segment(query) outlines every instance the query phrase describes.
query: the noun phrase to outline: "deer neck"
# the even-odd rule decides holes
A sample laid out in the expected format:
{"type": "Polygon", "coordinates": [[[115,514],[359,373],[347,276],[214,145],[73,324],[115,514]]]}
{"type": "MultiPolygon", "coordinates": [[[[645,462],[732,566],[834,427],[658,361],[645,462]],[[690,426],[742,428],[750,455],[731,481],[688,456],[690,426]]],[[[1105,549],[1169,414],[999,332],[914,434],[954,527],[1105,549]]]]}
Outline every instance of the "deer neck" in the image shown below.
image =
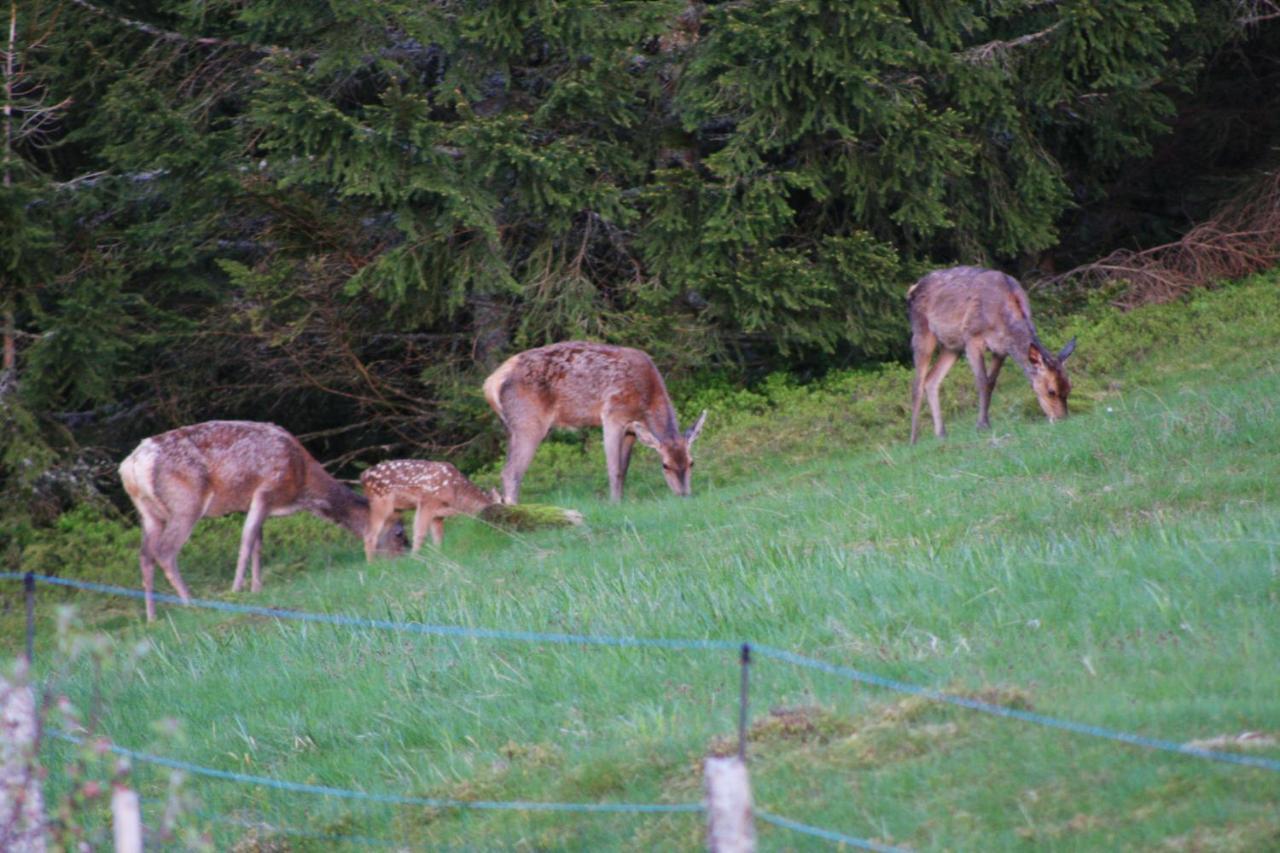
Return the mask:
{"type": "Polygon", "coordinates": [[[663,444],[670,444],[680,437],[680,433],[674,408],[665,394],[647,411],[644,420],[645,427],[663,444]]]}
{"type": "Polygon", "coordinates": [[[454,505],[469,513],[477,513],[494,502],[489,494],[469,480],[464,478],[454,484],[454,493],[453,497],[454,505]]]}
{"type": "Polygon", "coordinates": [[[363,536],[369,515],[368,501],[332,477],[316,462],[312,460],[307,474],[308,484],[302,504],[307,511],[341,526],[358,536],[363,536]]]}
{"type": "Polygon", "coordinates": [[[1010,340],[1011,346],[1007,355],[1017,363],[1027,378],[1031,379],[1035,372],[1029,360],[1028,353],[1032,346],[1043,348],[1040,343],[1034,326],[1029,321],[1024,324],[1010,329],[1010,340]]]}

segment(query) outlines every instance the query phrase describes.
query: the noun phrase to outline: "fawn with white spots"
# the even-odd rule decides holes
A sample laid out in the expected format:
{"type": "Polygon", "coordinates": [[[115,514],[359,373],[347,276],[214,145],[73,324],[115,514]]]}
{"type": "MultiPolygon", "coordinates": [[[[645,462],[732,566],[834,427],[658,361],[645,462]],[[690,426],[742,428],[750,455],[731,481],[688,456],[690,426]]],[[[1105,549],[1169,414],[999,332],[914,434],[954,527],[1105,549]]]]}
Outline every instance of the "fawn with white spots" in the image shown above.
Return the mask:
{"type": "Polygon", "coordinates": [[[415,514],[412,536],[412,553],[418,553],[429,525],[435,546],[443,544],[444,518],[455,515],[476,515],[489,506],[502,501],[496,490],[486,491],[475,485],[453,465],[444,462],[402,459],[385,461],[363,471],[360,480],[369,504],[369,524],[365,534],[366,559],[372,561],[376,544],[386,522],[398,510],[414,507],[415,514]]]}
{"type": "Polygon", "coordinates": [[[945,436],[938,391],[943,379],[963,351],[973,371],[978,393],[978,429],[989,428],[988,411],[996,380],[1006,357],[1012,357],[1026,375],[1046,416],[1052,421],[1068,416],[1067,401],[1071,386],[1063,365],[1075,348],[1074,337],[1056,356],[1041,344],[1031,317],[1028,295],[1014,278],[998,271],[974,267],[957,267],[930,272],[911,287],[907,294],[915,372],[912,388],[911,444],[916,442],[923,396],[928,398],[937,437],[945,436]],[[992,352],[992,367],[988,373],[985,363],[985,351],[992,352]],[[943,351],[930,369],[930,360],[940,344],[943,351]]]}
{"type": "Polygon", "coordinates": [[[508,429],[508,452],[502,474],[503,498],[509,505],[518,501],[522,478],[542,440],[552,427],[602,426],[611,500],[620,501],[633,447],[636,440],[660,452],[666,481],[674,494],[689,496],[693,463],[689,450],[705,423],[705,410],[690,429],[681,432],[663,378],[648,355],[639,349],[576,341],[529,349],[510,358],[485,380],[483,390],[487,401],[508,429]]]}
{"type": "MultiPolygon", "coordinates": [[[[246,564],[252,562],[252,591],[261,591],[260,557],[264,519],[306,511],[337,524],[364,538],[369,520],[369,502],[333,478],[289,432],[274,424],[243,421],[209,421],[176,429],[144,440],[118,467],[123,484],[139,514],[143,528],[140,562],[148,622],[155,618],[152,596],[155,565],[159,564],[179,596],[186,602],[191,597],[177,567],[176,557],[199,519],[246,511],[232,592],[242,589],[246,564]]],[[[397,527],[385,545],[390,551],[403,550],[403,527],[397,527]]]]}

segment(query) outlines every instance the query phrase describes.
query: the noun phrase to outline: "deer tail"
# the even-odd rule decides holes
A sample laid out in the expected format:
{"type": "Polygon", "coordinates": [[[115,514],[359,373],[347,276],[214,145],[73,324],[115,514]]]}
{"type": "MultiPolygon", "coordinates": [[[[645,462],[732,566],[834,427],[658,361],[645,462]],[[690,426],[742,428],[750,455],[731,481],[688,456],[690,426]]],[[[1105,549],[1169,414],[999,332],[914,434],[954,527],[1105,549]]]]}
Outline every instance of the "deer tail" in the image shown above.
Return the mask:
{"type": "Polygon", "coordinates": [[[483,383],[483,391],[486,401],[506,426],[506,421],[501,402],[501,392],[515,366],[518,356],[513,356],[506,361],[491,374],[483,383]]]}

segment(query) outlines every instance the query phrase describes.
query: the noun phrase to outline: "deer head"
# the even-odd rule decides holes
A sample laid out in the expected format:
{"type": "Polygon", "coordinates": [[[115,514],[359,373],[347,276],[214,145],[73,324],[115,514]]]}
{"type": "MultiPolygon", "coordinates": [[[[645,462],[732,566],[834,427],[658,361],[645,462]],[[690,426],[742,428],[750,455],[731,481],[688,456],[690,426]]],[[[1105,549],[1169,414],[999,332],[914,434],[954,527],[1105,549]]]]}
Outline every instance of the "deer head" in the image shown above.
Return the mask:
{"type": "Polygon", "coordinates": [[[664,475],[668,485],[675,494],[687,497],[691,492],[691,477],[693,465],[691,447],[703,428],[707,414],[705,409],[694,424],[682,433],[677,433],[665,441],[661,440],[640,422],[632,422],[628,428],[641,443],[658,451],[661,457],[664,475]]]}
{"type": "Polygon", "coordinates": [[[1030,344],[1028,352],[1028,363],[1030,367],[1030,380],[1040,406],[1048,418],[1052,421],[1066,418],[1068,414],[1067,400],[1071,390],[1071,384],[1062,365],[1075,349],[1077,339],[1073,338],[1056,356],[1035,341],[1030,344]]]}

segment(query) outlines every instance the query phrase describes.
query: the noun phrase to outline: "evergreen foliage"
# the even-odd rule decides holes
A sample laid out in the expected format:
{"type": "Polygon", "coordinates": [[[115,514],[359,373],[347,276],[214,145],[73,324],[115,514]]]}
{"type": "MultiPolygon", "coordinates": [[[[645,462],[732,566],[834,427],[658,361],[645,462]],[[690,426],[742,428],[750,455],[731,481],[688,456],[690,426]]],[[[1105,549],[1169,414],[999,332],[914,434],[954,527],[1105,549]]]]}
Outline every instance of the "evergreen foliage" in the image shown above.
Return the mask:
{"type": "MultiPolygon", "coordinates": [[[[15,2],[19,87],[9,89],[9,104],[52,107],[37,136],[6,141],[0,236],[5,305],[15,314],[23,403],[52,429],[54,411],[80,440],[122,453],[140,436],[210,416],[277,420],[302,436],[321,458],[371,462],[389,453],[449,452],[465,464],[493,454],[498,431],[477,392],[480,377],[513,350],[576,336],[646,347],[675,380],[711,368],[739,377],[785,368],[807,373],[900,355],[906,345],[901,293],[922,269],[949,262],[996,263],[1017,272],[1059,248],[1064,226],[1076,237],[1101,231],[1086,212],[1145,160],[1224,46],[1261,54],[1276,41],[1275,23],[1240,28],[1232,3],[1185,0],[1000,0],[976,4],[873,0],[779,0],[769,3],[596,0],[263,0],[253,3],[15,2]]],[[[1242,62],[1230,74],[1260,73],[1242,62]]]]}

